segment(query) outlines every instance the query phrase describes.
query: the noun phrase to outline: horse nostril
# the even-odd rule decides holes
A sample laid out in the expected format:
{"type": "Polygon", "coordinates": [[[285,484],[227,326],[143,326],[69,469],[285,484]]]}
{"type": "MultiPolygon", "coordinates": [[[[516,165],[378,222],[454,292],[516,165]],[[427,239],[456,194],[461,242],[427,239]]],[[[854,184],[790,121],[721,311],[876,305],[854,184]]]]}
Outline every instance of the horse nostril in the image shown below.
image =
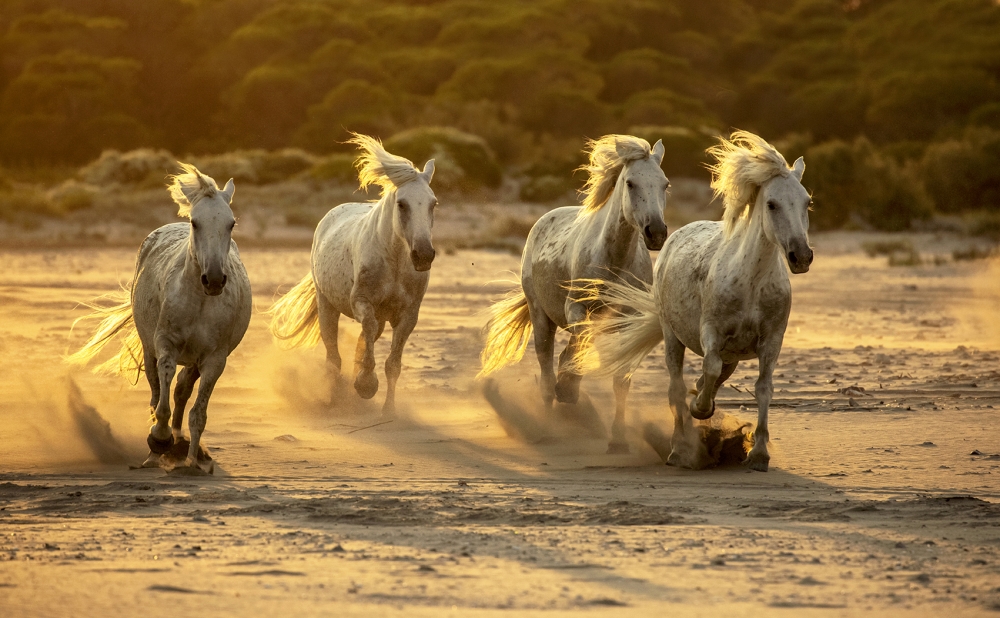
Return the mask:
{"type": "Polygon", "coordinates": [[[646,238],[652,240],[653,236],[651,228],[648,224],[644,228],[644,234],[646,238]]]}
{"type": "Polygon", "coordinates": [[[788,259],[789,263],[794,264],[796,263],[796,256],[794,251],[790,251],[788,254],[788,259]]]}
{"type": "Polygon", "coordinates": [[[209,285],[209,281],[207,275],[203,274],[201,277],[201,281],[203,285],[203,286],[207,287],[209,285]]]}
{"type": "Polygon", "coordinates": [[[222,278],[222,285],[225,286],[227,282],[228,277],[224,274],[222,278]]]}

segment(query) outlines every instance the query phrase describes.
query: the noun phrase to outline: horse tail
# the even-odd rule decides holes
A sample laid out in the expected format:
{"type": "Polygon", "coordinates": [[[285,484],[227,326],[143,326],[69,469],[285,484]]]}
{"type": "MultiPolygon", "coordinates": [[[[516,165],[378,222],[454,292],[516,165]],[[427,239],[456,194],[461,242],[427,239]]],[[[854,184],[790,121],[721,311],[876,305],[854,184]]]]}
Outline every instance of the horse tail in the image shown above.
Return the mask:
{"type": "Polygon", "coordinates": [[[617,375],[631,375],[654,347],[664,339],[658,311],[650,286],[642,282],[635,285],[619,281],[591,280],[577,280],[571,290],[579,300],[595,302],[606,308],[594,316],[589,316],[582,324],[581,342],[570,364],[576,371],[606,376],[617,375]]]}
{"type": "Polygon", "coordinates": [[[490,307],[491,317],[484,329],[486,342],[481,354],[482,368],[476,377],[485,377],[510,364],[515,363],[522,358],[532,332],[532,325],[525,295],[520,285],[490,307]]]}
{"type": "Polygon", "coordinates": [[[126,288],[116,293],[110,294],[85,305],[94,310],[89,314],[81,317],[73,322],[73,326],[82,321],[100,321],[95,333],[87,343],[76,352],[64,358],[67,363],[79,366],[86,366],[92,360],[114,339],[120,336],[121,346],[118,354],[94,368],[93,372],[113,375],[118,374],[128,378],[133,384],[137,383],[140,374],[144,368],[143,347],[136,328],[132,309],[131,292],[126,288]],[[99,303],[103,300],[114,303],[109,307],[99,303]]]}
{"type": "Polygon", "coordinates": [[[271,316],[270,329],[273,337],[285,348],[308,347],[316,345],[320,340],[320,328],[316,285],[310,272],[287,293],[274,303],[266,313],[271,316]]]}

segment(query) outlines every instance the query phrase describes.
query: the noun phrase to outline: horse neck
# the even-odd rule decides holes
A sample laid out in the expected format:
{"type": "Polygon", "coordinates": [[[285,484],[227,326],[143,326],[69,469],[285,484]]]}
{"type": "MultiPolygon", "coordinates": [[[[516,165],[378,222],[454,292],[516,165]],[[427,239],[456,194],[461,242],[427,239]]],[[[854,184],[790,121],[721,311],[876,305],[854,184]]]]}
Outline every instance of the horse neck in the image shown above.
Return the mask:
{"type": "Polygon", "coordinates": [[[629,262],[634,256],[636,248],[636,241],[637,231],[634,226],[626,220],[623,205],[623,186],[620,182],[615,188],[602,210],[605,218],[602,227],[602,232],[599,242],[606,243],[606,249],[613,263],[620,265],[629,262]]]}
{"type": "Polygon", "coordinates": [[[405,256],[406,251],[405,244],[397,233],[395,226],[394,210],[396,201],[396,190],[386,191],[374,208],[373,218],[374,228],[372,232],[377,239],[376,246],[382,250],[387,257],[397,257],[401,255],[405,256]]]}
{"type": "Polygon", "coordinates": [[[736,249],[734,255],[738,263],[737,267],[746,271],[742,279],[756,284],[771,274],[783,271],[782,265],[779,259],[778,247],[766,237],[763,227],[763,212],[759,204],[755,204],[748,221],[736,231],[730,241],[736,243],[736,249]]]}

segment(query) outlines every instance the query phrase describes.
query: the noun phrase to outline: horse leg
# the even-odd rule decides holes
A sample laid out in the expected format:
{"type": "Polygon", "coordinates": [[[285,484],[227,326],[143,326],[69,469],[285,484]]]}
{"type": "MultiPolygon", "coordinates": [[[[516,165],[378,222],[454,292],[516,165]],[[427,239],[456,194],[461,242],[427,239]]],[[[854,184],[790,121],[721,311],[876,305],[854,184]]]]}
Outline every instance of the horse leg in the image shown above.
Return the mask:
{"type": "Polygon", "coordinates": [[[177,383],[174,390],[174,407],[172,419],[172,433],[175,441],[179,440],[183,438],[183,420],[187,403],[193,391],[194,385],[200,375],[198,368],[192,365],[183,368],[177,376],[177,383]]]}
{"type": "Polygon", "coordinates": [[[578,401],[580,384],[582,380],[582,375],[566,369],[576,354],[580,344],[580,334],[579,329],[576,325],[586,319],[587,315],[586,307],[579,303],[569,303],[566,313],[568,328],[571,334],[570,341],[560,355],[558,376],[554,390],[556,399],[560,402],[574,404],[578,401]]]}
{"type": "Polygon", "coordinates": [[[338,339],[340,313],[335,310],[332,305],[321,294],[317,293],[319,323],[321,336],[326,350],[326,366],[331,392],[331,405],[335,400],[341,379],[342,360],[339,352],[338,339]]]}
{"type": "Polygon", "coordinates": [[[666,464],[685,467],[692,467],[697,448],[698,436],[694,433],[690,415],[687,408],[686,398],[687,390],[684,382],[683,369],[683,363],[686,349],[668,328],[664,328],[665,352],[665,360],[669,375],[668,402],[674,416],[674,428],[671,440],[671,449],[666,464]]]}
{"type": "MultiPolygon", "coordinates": [[[[144,350],[144,356],[143,365],[146,378],[151,390],[150,413],[150,417],[155,417],[155,411],[160,399],[160,382],[157,365],[157,360],[151,351],[144,350]]],[[[141,465],[141,468],[160,467],[160,453],[156,453],[151,450],[146,459],[141,465]]]]}
{"type": "Polygon", "coordinates": [[[697,394],[692,398],[689,408],[692,417],[701,420],[711,418],[715,410],[715,396],[719,386],[724,364],[720,355],[720,351],[716,335],[708,328],[702,335],[702,346],[704,351],[703,366],[703,374],[700,382],[704,388],[698,390],[697,394]]]}
{"type": "Polygon", "coordinates": [[[170,355],[162,354],[157,361],[157,372],[160,389],[158,402],[155,411],[155,423],[151,428],[147,439],[147,443],[152,453],[161,454],[168,453],[174,441],[168,424],[171,416],[170,403],[171,386],[176,372],[176,363],[170,355]]]}
{"type": "Polygon", "coordinates": [[[199,455],[201,450],[200,440],[207,423],[207,406],[217,381],[224,371],[226,364],[226,357],[220,360],[208,359],[199,368],[201,379],[198,390],[198,394],[189,414],[189,424],[190,442],[188,455],[184,465],[189,468],[201,469],[198,465],[199,455]]]}
{"type": "MultiPolygon", "coordinates": [[[[738,362],[734,362],[732,363],[724,363],[722,367],[722,371],[716,383],[716,391],[721,388],[728,379],[735,371],[738,366],[738,362]]],[[[704,375],[699,377],[696,387],[696,391],[700,392],[703,388],[705,381],[704,375]]]]}
{"type": "Polygon", "coordinates": [[[611,429],[611,438],[607,452],[609,454],[625,454],[631,451],[625,439],[625,415],[627,399],[630,387],[630,377],[621,375],[618,375],[613,377],[613,389],[615,397],[615,417],[611,429]]]}
{"type": "Polygon", "coordinates": [[[778,350],[772,351],[766,349],[759,354],[759,374],[755,386],[755,396],[758,407],[758,422],[754,432],[754,444],[744,463],[752,470],[767,472],[770,458],[767,448],[769,438],[768,421],[769,406],[773,393],[772,373],[780,350],[780,345],[778,350]]]}
{"type": "Polygon", "coordinates": [[[546,410],[551,410],[555,391],[556,376],[553,367],[553,360],[556,326],[548,317],[541,308],[532,304],[529,296],[529,313],[532,323],[534,344],[537,358],[540,368],[540,388],[542,400],[546,410]]]}
{"type": "Polygon", "coordinates": [[[356,375],[354,387],[358,394],[364,399],[370,399],[375,395],[378,389],[378,381],[375,371],[374,344],[381,334],[385,323],[377,320],[374,309],[368,301],[356,301],[354,308],[355,318],[362,324],[362,331],[357,344],[355,356],[355,363],[356,375]]]}
{"type": "Polygon", "coordinates": [[[403,350],[409,336],[416,325],[419,311],[419,305],[415,309],[405,313],[398,323],[393,325],[391,348],[385,363],[385,371],[387,383],[387,394],[382,410],[382,415],[387,418],[393,417],[395,412],[395,396],[396,384],[401,371],[403,350]]]}

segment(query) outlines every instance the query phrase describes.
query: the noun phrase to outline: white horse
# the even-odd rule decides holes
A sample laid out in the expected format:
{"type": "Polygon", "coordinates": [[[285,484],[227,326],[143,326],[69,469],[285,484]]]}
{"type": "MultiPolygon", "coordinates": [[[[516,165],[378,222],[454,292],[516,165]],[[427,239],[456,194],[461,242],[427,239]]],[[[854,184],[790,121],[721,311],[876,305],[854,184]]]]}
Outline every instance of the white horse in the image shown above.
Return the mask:
{"type": "MultiPolygon", "coordinates": [[[[541,370],[541,396],[547,409],[551,407],[553,398],[565,403],[577,402],[581,375],[568,364],[579,346],[579,326],[598,305],[570,294],[569,288],[580,279],[632,279],[648,283],[652,281],[652,263],[648,250],[660,250],[668,232],[663,217],[669,183],[660,166],[665,150],[660,140],[651,149],[647,141],[632,136],[610,135],[588,143],[589,156],[583,206],[560,207],[540,217],[528,235],[522,258],[521,287],[491,307],[492,317],[486,327],[486,345],[481,353],[483,377],[521,359],[533,329],[535,349],[541,370]],[[558,379],[553,370],[554,339],[557,326],[571,332],[570,342],[560,355],[558,379]]],[[[629,452],[625,437],[625,406],[631,379],[624,371],[613,378],[616,407],[608,453],[629,452]]]]}
{"type": "Polygon", "coordinates": [[[808,213],[812,198],[800,183],[806,165],[801,157],[790,167],[775,148],[754,134],[738,131],[707,152],[714,157],[712,188],[724,201],[723,222],[701,221],[686,225],[672,234],[658,257],[652,290],[604,280],[589,286],[590,298],[633,310],[588,323],[587,336],[595,346],[583,346],[577,367],[594,366],[593,350],[598,354],[601,374],[630,374],[660,341],[666,341],[666,362],[670,377],[668,398],[676,419],[668,464],[700,467],[704,462],[699,441],[693,441],[691,417],[702,420],[714,415],[716,393],[741,360],[759,358],[759,375],[754,389],[759,413],[753,446],[745,462],[752,470],[768,470],[768,410],[773,391],[772,375],[780,350],[791,306],[791,289],[786,266],[794,273],[807,273],[814,256],[808,240],[808,213]],[[685,405],[686,390],[682,373],[685,347],[704,357],[703,372],[689,406],[685,405]]]}
{"type": "Polygon", "coordinates": [[[312,245],[311,272],[270,308],[272,335],[290,347],[314,345],[321,339],[325,345],[332,390],[336,388],[341,371],[341,359],[338,349],[338,326],[341,313],[359,322],[363,328],[356,347],[354,388],[362,398],[371,399],[379,389],[375,371],[374,345],[388,320],[393,330],[391,350],[385,364],[387,394],[382,411],[386,417],[394,413],[396,384],[401,371],[403,347],[417,322],[420,306],[429,281],[429,271],[435,256],[431,233],[437,200],[429,185],[434,173],[434,160],[429,160],[421,172],[408,160],[387,152],[376,138],[355,134],[351,142],[363,150],[357,162],[361,187],[380,185],[382,193],[378,203],[346,203],[333,208],[318,224],[312,245]]]}
{"type": "Polygon", "coordinates": [[[159,455],[170,451],[175,441],[183,440],[183,413],[196,381],[200,378],[199,392],[189,415],[190,444],[184,466],[200,472],[199,458],[208,459],[199,444],[206,425],[208,401],[232,351],[239,345],[249,325],[252,301],[249,279],[231,235],[235,222],[231,204],[235,188],[231,178],[223,190],[193,166],[180,163],[183,173],[172,177],[169,193],[179,208],[179,216],[190,218],[190,223],[166,224],[150,234],[141,245],[130,290],[121,292],[118,305],[99,309],[88,317],[102,319],[95,335],[67,361],[85,365],[119,334],[124,339],[120,352],[96,370],[136,375],[144,369],[151,391],[151,407],[156,419],[146,440],[152,453],[144,466],[158,465],[159,455]],[[182,366],[174,393],[174,408],[171,428],[170,388],[178,365],[182,366]]]}

